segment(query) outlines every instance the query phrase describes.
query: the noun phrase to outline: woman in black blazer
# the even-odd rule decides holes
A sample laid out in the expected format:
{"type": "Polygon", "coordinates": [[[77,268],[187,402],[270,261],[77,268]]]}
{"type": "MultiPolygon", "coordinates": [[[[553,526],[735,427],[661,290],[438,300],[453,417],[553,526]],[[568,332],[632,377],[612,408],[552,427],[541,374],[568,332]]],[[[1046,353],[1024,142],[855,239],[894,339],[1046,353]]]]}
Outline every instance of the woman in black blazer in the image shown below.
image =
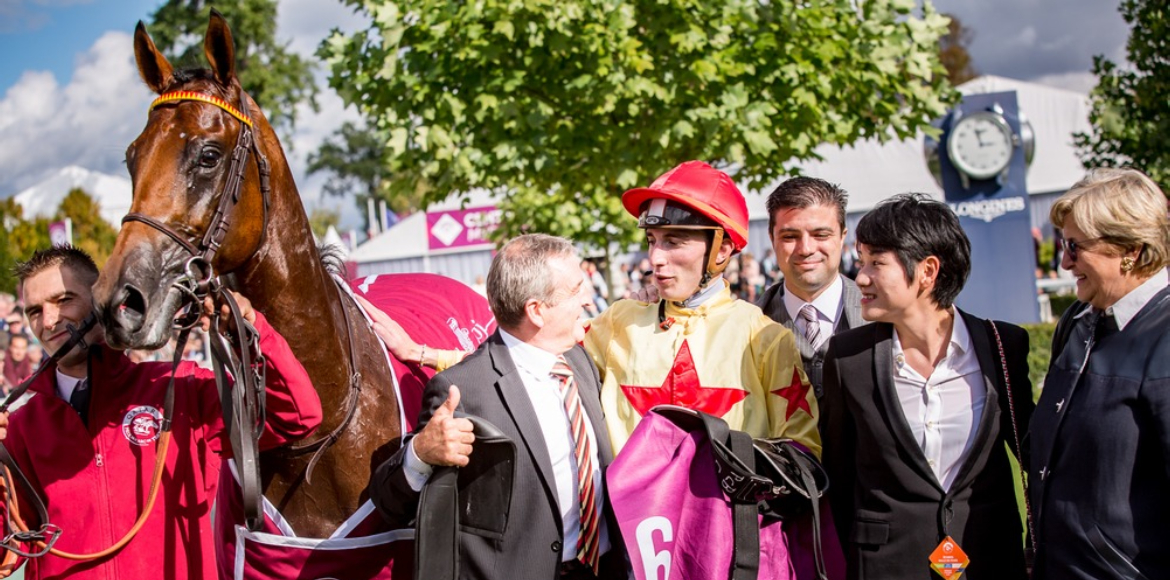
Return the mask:
{"type": "Polygon", "coordinates": [[[1060,264],[1076,276],[1078,302],[1068,309],[1058,325],[1053,346],[1053,357],[1032,427],[1030,478],[1038,544],[1036,579],[1165,578],[1170,574],[1170,370],[1170,298],[1166,269],[1170,247],[1165,195],[1151,179],[1133,169],[1098,169],[1086,176],[1051,207],[1051,223],[1063,230],[1065,251],[1060,264]]]}
{"type": "Polygon", "coordinates": [[[850,579],[936,579],[930,556],[948,538],[970,558],[963,578],[1005,580],[1026,579],[1023,533],[1007,449],[1018,450],[1033,408],[1027,363],[1027,332],[1011,324],[981,320],[952,306],[970,271],[970,244],[953,212],[946,205],[918,193],[892,197],[865,216],[857,227],[860,272],[857,277],[863,318],[876,322],[832,337],[827,355],[820,423],[824,447],[824,463],[830,475],[830,497],[850,579]]]}

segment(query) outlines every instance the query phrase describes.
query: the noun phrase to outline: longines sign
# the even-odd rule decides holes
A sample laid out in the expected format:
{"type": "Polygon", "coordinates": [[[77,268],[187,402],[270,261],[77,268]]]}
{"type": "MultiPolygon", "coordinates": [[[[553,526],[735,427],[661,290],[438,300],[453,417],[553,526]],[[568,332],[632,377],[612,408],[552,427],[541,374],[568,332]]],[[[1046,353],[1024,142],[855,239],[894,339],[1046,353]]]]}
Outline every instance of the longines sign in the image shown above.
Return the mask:
{"type": "Polygon", "coordinates": [[[998,198],[958,202],[953,202],[948,204],[957,216],[968,217],[981,220],[988,223],[1008,213],[1027,211],[1027,206],[1025,198],[1021,196],[998,198]]]}

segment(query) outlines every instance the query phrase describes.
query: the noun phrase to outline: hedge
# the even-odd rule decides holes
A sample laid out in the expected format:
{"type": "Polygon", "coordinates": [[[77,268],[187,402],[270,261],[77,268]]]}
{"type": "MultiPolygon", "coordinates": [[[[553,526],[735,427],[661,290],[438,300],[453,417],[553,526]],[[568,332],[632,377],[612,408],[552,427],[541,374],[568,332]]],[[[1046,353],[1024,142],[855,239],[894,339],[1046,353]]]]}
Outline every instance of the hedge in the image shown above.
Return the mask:
{"type": "Polygon", "coordinates": [[[1025,324],[1021,326],[1028,332],[1029,338],[1030,350],[1028,355],[1029,377],[1032,383],[1034,399],[1038,399],[1049,364],[1050,358],[1052,337],[1056,327],[1055,323],[1042,323],[1038,324],[1025,324]]]}

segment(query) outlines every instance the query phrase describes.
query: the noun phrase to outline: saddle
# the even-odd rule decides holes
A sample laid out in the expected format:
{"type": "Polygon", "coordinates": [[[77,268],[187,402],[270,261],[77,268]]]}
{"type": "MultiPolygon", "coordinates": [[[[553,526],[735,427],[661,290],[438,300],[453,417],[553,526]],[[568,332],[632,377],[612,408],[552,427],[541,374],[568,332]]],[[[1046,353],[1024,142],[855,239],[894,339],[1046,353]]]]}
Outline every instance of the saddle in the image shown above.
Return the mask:
{"type": "Polygon", "coordinates": [[[711,446],[718,482],[733,506],[735,553],[731,576],[731,580],[744,580],[756,577],[759,570],[759,516],[766,522],[789,519],[812,511],[814,554],[818,579],[826,579],[828,575],[824,561],[820,527],[820,499],[828,489],[829,479],[822,466],[808,451],[789,439],[753,439],[746,433],[730,429],[724,420],[702,412],[674,406],[658,406],[653,410],[684,429],[704,431],[711,446]]]}
{"type": "Polygon", "coordinates": [[[472,422],[475,441],[468,465],[462,468],[450,467],[437,467],[421,491],[416,521],[415,567],[414,576],[415,580],[455,580],[459,575],[459,534],[469,533],[496,540],[502,540],[507,527],[515,478],[516,444],[487,420],[457,412],[455,417],[465,417],[472,422]]]}

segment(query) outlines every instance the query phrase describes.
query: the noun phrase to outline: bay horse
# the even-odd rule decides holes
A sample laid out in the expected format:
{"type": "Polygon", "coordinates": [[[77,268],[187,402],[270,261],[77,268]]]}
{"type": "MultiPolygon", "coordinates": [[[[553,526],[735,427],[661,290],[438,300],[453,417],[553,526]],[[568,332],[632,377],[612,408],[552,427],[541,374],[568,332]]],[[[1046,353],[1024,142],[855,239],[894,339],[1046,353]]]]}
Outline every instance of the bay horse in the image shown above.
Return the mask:
{"type": "Polygon", "coordinates": [[[238,79],[232,34],[224,18],[213,10],[203,46],[211,70],[175,70],[156,46],[140,21],[134,36],[135,57],[141,78],[160,97],[152,106],[146,127],[125,152],[133,185],[133,205],[92,294],[109,344],[116,348],[157,349],[170,339],[174,320],[184,303],[180,280],[189,275],[193,254],[209,255],[208,264],[195,263],[195,270],[210,269],[251,301],[285,339],[314,382],[325,413],[317,438],[347,425],[305,479],[310,456],[267,451],[260,459],[263,492],[300,536],[325,538],[361,505],[371,471],[401,436],[400,412],[385,351],[356,306],[336,284],[315,246],[308,219],[278,138],[255,102],[243,90],[238,79]],[[221,232],[209,231],[222,199],[231,195],[238,201],[227,211],[221,232]],[[232,156],[242,150],[247,157],[239,176],[229,175],[232,156]],[[240,137],[251,123],[253,144],[245,146],[240,137]],[[356,396],[356,408],[349,412],[347,399],[356,396]],[[210,254],[199,240],[213,240],[210,254]]]}

